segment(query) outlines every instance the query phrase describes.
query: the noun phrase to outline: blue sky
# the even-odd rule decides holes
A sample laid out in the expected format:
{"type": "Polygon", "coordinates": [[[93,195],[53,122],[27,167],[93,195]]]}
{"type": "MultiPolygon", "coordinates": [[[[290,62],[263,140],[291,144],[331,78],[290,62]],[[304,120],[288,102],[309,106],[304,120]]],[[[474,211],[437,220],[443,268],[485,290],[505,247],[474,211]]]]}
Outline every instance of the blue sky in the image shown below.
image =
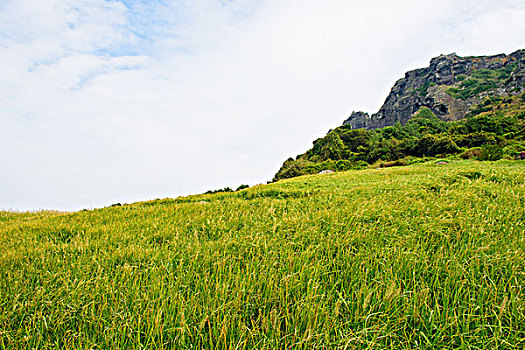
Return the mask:
{"type": "Polygon", "coordinates": [[[482,1],[346,1],[236,0],[150,1],[112,0],[2,0],[0,4],[0,142],[3,170],[0,174],[0,208],[19,210],[53,209],[74,210],[163,197],[174,197],[244,183],[252,185],[270,180],[284,159],[305,152],[314,140],[340,124],[354,110],[377,111],[394,83],[406,70],[426,66],[431,58],[442,53],[456,52],[460,55],[508,53],[525,47],[525,2],[516,0],[482,1]]]}

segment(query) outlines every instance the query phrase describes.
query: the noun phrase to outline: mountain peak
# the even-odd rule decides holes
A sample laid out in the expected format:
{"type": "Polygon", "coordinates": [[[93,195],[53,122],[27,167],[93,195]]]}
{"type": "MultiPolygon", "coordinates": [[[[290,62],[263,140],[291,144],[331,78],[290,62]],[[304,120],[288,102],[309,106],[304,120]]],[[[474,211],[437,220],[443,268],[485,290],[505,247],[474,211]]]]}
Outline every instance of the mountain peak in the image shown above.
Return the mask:
{"type": "Polygon", "coordinates": [[[508,95],[516,95],[523,92],[525,80],[525,50],[519,50],[509,55],[501,54],[490,56],[477,56],[461,57],[454,53],[447,54],[432,58],[428,67],[409,71],[395,83],[383,105],[377,113],[371,115],[361,112],[353,112],[349,118],[344,121],[343,125],[349,125],[353,128],[375,129],[393,125],[398,122],[404,125],[421,107],[427,107],[440,118],[447,121],[458,120],[465,118],[470,108],[480,103],[489,95],[501,96],[508,95]]]}

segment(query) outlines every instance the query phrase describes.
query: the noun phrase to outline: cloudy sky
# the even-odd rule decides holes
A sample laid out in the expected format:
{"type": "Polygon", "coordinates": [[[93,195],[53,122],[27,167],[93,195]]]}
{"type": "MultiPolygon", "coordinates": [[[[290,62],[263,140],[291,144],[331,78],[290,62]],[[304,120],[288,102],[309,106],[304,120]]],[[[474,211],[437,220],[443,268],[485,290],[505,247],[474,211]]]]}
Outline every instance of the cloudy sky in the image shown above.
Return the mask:
{"type": "Polygon", "coordinates": [[[440,54],[455,52],[461,55],[508,54],[525,46],[525,0],[403,0],[399,1],[303,0],[0,0],[0,208],[15,210],[57,209],[66,210],[101,207],[112,204],[192,194],[227,186],[254,185],[271,179],[284,160],[308,150],[312,141],[343,122],[352,110],[378,111],[394,82],[407,70],[427,66],[431,58],[440,54]]]}

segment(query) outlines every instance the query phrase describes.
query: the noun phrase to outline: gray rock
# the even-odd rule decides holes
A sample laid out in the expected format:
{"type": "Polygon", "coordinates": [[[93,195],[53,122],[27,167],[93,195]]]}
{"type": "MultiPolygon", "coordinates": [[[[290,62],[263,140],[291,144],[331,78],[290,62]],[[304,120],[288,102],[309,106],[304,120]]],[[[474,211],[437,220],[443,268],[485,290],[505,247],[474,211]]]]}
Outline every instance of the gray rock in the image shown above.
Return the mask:
{"type": "Polygon", "coordinates": [[[361,128],[368,129],[382,128],[386,126],[392,126],[397,122],[404,124],[422,107],[426,107],[443,120],[459,120],[465,118],[470,107],[481,102],[486,94],[472,97],[466,100],[455,99],[445,91],[449,88],[461,84],[460,77],[466,79],[473,70],[486,69],[501,69],[510,64],[517,64],[506,82],[502,82],[491,92],[497,95],[519,94],[523,92],[525,80],[525,50],[520,50],[508,55],[503,54],[492,56],[470,57],[460,57],[455,54],[441,55],[431,60],[429,67],[410,71],[395,83],[383,105],[377,113],[370,115],[364,112],[352,112],[349,118],[344,121],[342,125],[348,125],[353,129],[361,128]]]}
{"type": "Polygon", "coordinates": [[[362,112],[360,111],[356,112],[354,111],[348,119],[344,121],[343,125],[349,125],[353,128],[351,129],[367,128],[370,122],[370,117],[368,113],[362,112]]]}

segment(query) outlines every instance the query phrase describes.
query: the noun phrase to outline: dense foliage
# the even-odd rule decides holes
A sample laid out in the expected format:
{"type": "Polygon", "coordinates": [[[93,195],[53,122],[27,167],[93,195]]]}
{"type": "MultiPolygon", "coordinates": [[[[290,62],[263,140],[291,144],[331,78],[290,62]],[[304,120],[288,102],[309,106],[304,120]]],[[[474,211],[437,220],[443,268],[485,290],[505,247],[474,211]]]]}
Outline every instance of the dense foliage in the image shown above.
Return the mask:
{"type": "Polygon", "coordinates": [[[159,200],[74,213],[0,213],[0,349],[523,349],[525,345],[525,220],[525,162],[503,160],[485,163],[461,160],[438,166],[435,162],[380,170],[370,169],[291,179],[238,191],[159,200]]]}
{"type": "Polygon", "coordinates": [[[496,160],[504,157],[511,159],[518,157],[521,152],[525,151],[525,105],[523,96],[489,97],[481,104],[472,108],[468,118],[455,122],[446,122],[438,118],[427,108],[423,108],[404,125],[399,124],[375,130],[353,129],[346,124],[330,132],[324,137],[313,142],[313,148],[295,159],[291,158],[286,161],[276,175],[274,180],[315,173],[324,170],[337,170],[359,169],[377,163],[378,166],[408,164],[424,160],[428,157],[451,157],[474,158],[480,160],[496,160]]]}

